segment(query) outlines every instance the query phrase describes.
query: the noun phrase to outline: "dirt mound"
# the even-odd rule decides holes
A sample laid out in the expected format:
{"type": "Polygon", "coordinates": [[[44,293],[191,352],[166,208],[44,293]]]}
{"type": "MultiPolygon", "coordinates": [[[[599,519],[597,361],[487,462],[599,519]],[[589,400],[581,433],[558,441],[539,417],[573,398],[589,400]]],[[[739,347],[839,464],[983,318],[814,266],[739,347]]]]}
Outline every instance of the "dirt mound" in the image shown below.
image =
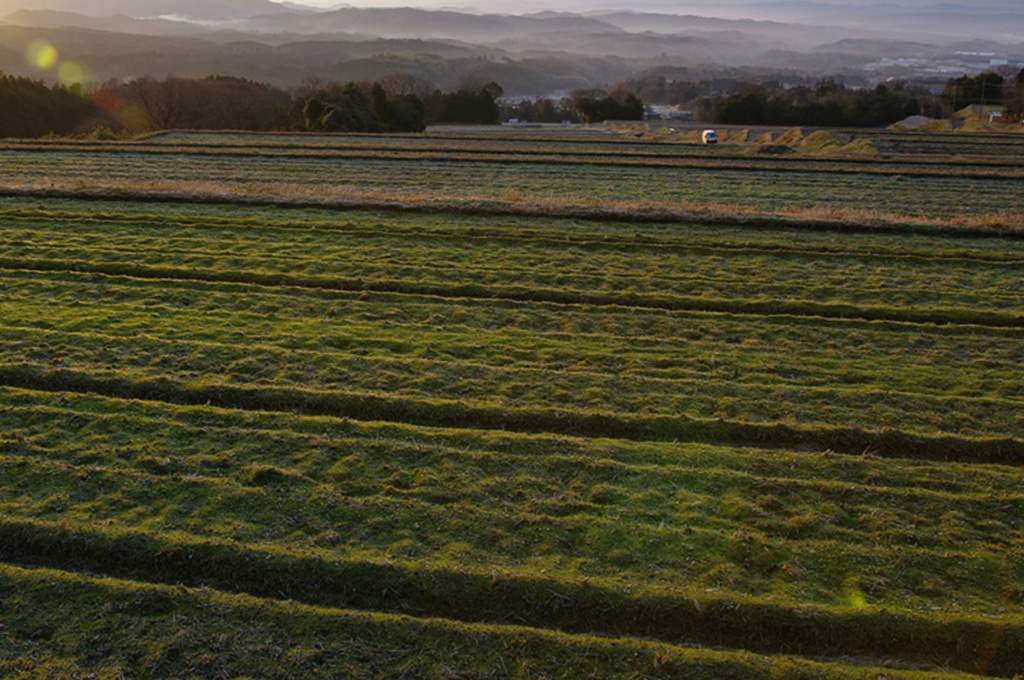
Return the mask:
{"type": "Polygon", "coordinates": [[[748,143],[750,140],[751,131],[748,129],[743,129],[733,132],[726,131],[724,141],[728,143],[748,143]]]}
{"type": "Polygon", "coordinates": [[[776,144],[794,146],[800,143],[804,138],[804,131],[800,128],[792,128],[774,140],[776,144]]]}
{"type": "Polygon", "coordinates": [[[840,148],[844,142],[834,132],[823,130],[819,130],[809,135],[800,141],[798,146],[803,149],[826,150],[835,150],[840,148]]]}
{"type": "Polygon", "coordinates": [[[892,125],[890,129],[917,130],[923,128],[937,121],[936,120],[922,115],[912,115],[892,125]]]}
{"type": "Polygon", "coordinates": [[[873,140],[861,138],[854,138],[840,149],[841,151],[851,153],[874,154],[880,153],[877,145],[873,140]]]}

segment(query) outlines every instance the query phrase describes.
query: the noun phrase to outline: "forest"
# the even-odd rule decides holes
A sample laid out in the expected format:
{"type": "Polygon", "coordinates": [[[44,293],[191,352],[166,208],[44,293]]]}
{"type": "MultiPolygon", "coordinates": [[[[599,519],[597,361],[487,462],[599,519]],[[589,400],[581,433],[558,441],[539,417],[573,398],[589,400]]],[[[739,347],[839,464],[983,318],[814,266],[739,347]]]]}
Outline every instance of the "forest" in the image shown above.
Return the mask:
{"type": "Polygon", "coordinates": [[[475,124],[498,124],[501,112],[495,100],[502,95],[501,87],[491,82],[445,93],[399,74],[371,83],[307,83],[291,92],[241,78],[213,76],[201,79],[169,78],[160,80],[146,77],[88,92],[77,86],[48,86],[42,81],[0,74],[0,136],[35,138],[51,135],[131,135],[167,129],[340,132],[420,132],[429,124],[450,123],[475,124]]]}
{"type": "Polygon", "coordinates": [[[813,87],[802,86],[768,92],[760,90],[702,101],[699,110],[703,117],[719,123],[803,125],[815,125],[835,127],[873,127],[890,124],[912,115],[922,114],[936,117],[941,111],[926,108],[929,100],[921,100],[911,91],[899,85],[891,88],[881,83],[874,88],[853,90],[840,83],[825,79],[813,87]]]}
{"type": "Polygon", "coordinates": [[[696,119],[723,124],[810,125],[841,127],[872,127],[892,124],[909,116],[918,114],[936,118],[947,117],[957,110],[972,104],[1003,105],[1006,120],[1020,121],[1024,94],[1024,68],[1014,78],[991,72],[949,79],[938,95],[923,84],[898,81],[869,88],[851,87],[836,79],[826,78],[813,83],[790,83],[774,79],[758,82],[725,79],[711,80],[674,80],[662,74],[651,74],[628,81],[623,85],[642,99],[693,109],[696,119]]]}
{"type": "Polygon", "coordinates": [[[1024,69],[1013,78],[990,72],[950,79],[937,97],[921,86],[900,82],[857,89],[827,78],[812,85],[731,81],[672,81],[659,74],[620,82],[608,88],[579,89],[559,101],[546,98],[503,101],[503,89],[499,83],[468,79],[451,91],[444,92],[423,79],[399,72],[374,81],[335,83],[311,80],[290,91],[238,77],[212,76],[203,79],[145,77],[88,90],[79,85],[65,86],[0,73],[0,136],[30,138],[49,136],[129,136],[158,130],[177,129],[375,133],[423,131],[430,124],[498,124],[504,120],[597,123],[607,120],[641,120],[645,115],[645,102],[691,107],[697,120],[722,124],[872,127],[888,125],[915,114],[941,118],[966,105],[1003,103],[1005,120],[1019,121],[1024,111],[1024,69]]]}

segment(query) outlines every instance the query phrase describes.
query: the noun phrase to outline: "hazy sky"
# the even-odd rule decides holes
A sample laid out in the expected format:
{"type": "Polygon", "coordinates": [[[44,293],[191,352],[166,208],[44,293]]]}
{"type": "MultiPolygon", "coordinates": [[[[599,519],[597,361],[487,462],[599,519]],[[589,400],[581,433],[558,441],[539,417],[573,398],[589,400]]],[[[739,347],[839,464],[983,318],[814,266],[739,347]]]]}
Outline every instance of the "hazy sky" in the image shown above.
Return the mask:
{"type": "MultiPolygon", "coordinates": [[[[735,8],[747,6],[760,6],[755,14],[772,14],[772,5],[787,3],[791,0],[631,0],[291,0],[296,3],[317,7],[334,7],[340,4],[358,7],[404,7],[465,9],[471,8],[490,13],[524,13],[554,9],[577,12],[586,10],[627,9],[675,14],[728,15],[736,14],[735,8]]],[[[947,5],[975,8],[1011,9],[1019,11],[1022,7],[1022,0],[809,0],[814,4],[864,7],[874,5],[902,6],[912,8],[947,5]]]]}
{"type": "MultiPolygon", "coordinates": [[[[673,0],[497,0],[410,0],[290,0],[298,4],[319,7],[331,7],[342,5],[361,7],[415,7],[432,8],[476,6],[485,11],[493,9],[496,4],[507,7],[521,7],[523,11],[558,8],[574,11],[590,6],[599,9],[607,7],[657,9],[675,14],[688,14],[692,9],[727,6],[772,4],[785,2],[787,0],[734,0],[722,2],[703,0],[683,1],[673,0]]],[[[908,7],[921,7],[933,5],[955,5],[978,8],[1000,8],[1021,9],[1021,0],[809,0],[815,4],[864,6],[877,5],[900,5],[908,7]]],[[[271,0],[277,2],[285,0],[271,0]]]]}

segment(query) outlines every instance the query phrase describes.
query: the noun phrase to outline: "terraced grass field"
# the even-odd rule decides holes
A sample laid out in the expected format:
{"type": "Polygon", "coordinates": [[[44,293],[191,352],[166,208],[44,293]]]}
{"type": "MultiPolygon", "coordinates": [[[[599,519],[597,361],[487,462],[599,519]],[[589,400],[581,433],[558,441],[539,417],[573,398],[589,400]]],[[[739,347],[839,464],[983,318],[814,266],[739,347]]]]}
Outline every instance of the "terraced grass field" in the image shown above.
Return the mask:
{"type": "Polygon", "coordinates": [[[502,131],[400,137],[191,135],[179,133],[128,143],[6,143],[0,154],[0,676],[23,678],[878,678],[1012,677],[1024,672],[1024,247],[1020,147],[975,136],[887,134],[910,150],[876,155],[799,152],[780,157],[585,131],[502,131]],[[764,181],[735,190],[737,175],[764,181]]]}
{"type": "Polygon", "coordinates": [[[500,212],[518,203],[611,206],[633,212],[642,207],[712,206],[729,213],[760,214],[789,211],[918,219],[1014,222],[1024,210],[1024,198],[1018,188],[1024,176],[1020,161],[1024,148],[1020,135],[934,135],[882,132],[856,133],[871,145],[886,152],[758,154],[759,144],[724,144],[711,151],[699,145],[673,141],[666,135],[626,136],[555,128],[551,130],[514,130],[484,133],[449,132],[423,136],[210,135],[170,132],[133,142],[7,142],[0,145],[0,173],[8,187],[81,191],[111,188],[135,196],[148,189],[164,193],[188,188],[229,198],[299,197],[307,201],[346,197],[361,203],[389,200],[410,204],[490,206],[500,212]]]}

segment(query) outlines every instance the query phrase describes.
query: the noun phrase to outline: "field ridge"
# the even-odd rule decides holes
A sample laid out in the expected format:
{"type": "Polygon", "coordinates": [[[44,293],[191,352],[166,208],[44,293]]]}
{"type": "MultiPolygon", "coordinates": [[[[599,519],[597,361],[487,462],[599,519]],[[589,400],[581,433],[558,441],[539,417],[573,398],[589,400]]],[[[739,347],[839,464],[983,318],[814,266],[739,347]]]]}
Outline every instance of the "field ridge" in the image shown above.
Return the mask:
{"type": "Polygon", "coordinates": [[[251,189],[241,184],[201,184],[153,180],[144,185],[111,179],[99,183],[28,182],[0,187],[0,197],[155,203],[246,206],[276,208],[297,207],[393,211],[412,214],[571,218],[590,221],[646,223],[689,221],[767,229],[793,227],[810,231],[891,234],[936,234],[969,238],[995,236],[1012,239],[1024,239],[1024,226],[1019,215],[1002,208],[987,213],[962,215],[950,218],[855,208],[808,208],[790,207],[780,210],[756,209],[736,203],[714,202],[540,197],[511,195],[445,197],[417,191],[341,190],[312,194],[306,186],[281,184],[251,189]]]}
{"type": "Polygon", "coordinates": [[[333,277],[320,279],[291,275],[239,271],[218,272],[168,267],[150,267],[133,264],[95,264],[71,261],[0,258],[0,269],[11,271],[72,272],[155,280],[173,280],[247,284],[270,288],[285,287],[344,292],[387,293],[458,299],[499,300],[514,302],[539,302],[562,305],[635,308],[674,311],[720,313],[755,316],[808,317],[946,325],[958,325],[1024,329],[1024,315],[987,310],[865,306],[846,303],[823,303],[806,300],[744,300],[679,296],[662,298],[643,294],[590,293],[583,291],[464,284],[434,284],[416,281],[333,277]]]}
{"type": "MultiPolygon", "coordinates": [[[[644,639],[596,637],[514,625],[474,624],[442,619],[328,608],[211,589],[149,583],[58,570],[0,565],[0,580],[7,594],[30,610],[58,609],[59,624],[20,615],[6,629],[3,643],[12,648],[50,647],[15,659],[0,659],[0,673],[34,677],[37,669],[46,675],[88,676],[88,671],[64,656],[75,643],[66,629],[90,630],[92,654],[129,660],[129,669],[174,668],[185,659],[195,673],[211,672],[211,655],[196,649],[245,658],[239,667],[254,675],[274,673],[291,677],[318,674],[325,659],[336,661],[353,676],[384,675],[391,678],[414,678],[480,674],[480,668],[533,674],[571,672],[590,678],[654,677],[669,680],[818,680],[862,680],[868,671],[903,680],[930,680],[932,673],[900,669],[908,667],[877,657],[844,658],[840,663],[662,643],[644,639]],[[144,644],[111,634],[106,627],[134,617],[144,617],[155,639],[144,644]],[[267,639],[286,630],[298,646],[277,645],[267,639]],[[428,653],[409,652],[411,638],[427,649],[428,653]],[[183,619],[190,623],[188,631],[180,627],[183,619]]],[[[945,669],[942,677],[967,678],[978,677],[945,669]]]]}
{"type": "Polygon", "coordinates": [[[963,616],[923,616],[881,609],[832,610],[815,606],[762,602],[687,593],[631,595],[627,592],[609,590],[594,582],[575,584],[510,574],[361,561],[329,560],[268,547],[247,546],[180,535],[164,537],[137,530],[129,532],[75,526],[69,523],[14,519],[0,516],[0,546],[7,561],[21,566],[79,571],[158,584],[204,587],[319,606],[435,617],[473,623],[512,624],[577,633],[653,639],[674,644],[698,644],[715,648],[742,648],[759,653],[838,658],[869,655],[992,675],[1010,675],[1024,654],[1024,621],[963,616]]]}
{"type": "Polygon", "coordinates": [[[186,405],[210,405],[235,409],[288,412],[370,421],[387,421],[431,426],[660,441],[702,441],[719,444],[775,446],[816,451],[832,450],[850,455],[869,454],[883,457],[1014,465],[1024,458],[1024,441],[1012,437],[974,438],[945,435],[930,436],[893,430],[871,431],[855,427],[811,427],[773,423],[767,424],[681,416],[619,414],[552,408],[489,406],[448,399],[413,399],[376,393],[331,391],[285,387],[226,384],[192,384],[164,377],[146,380],[96,376],[71,370],[25,365],[0,365],[0,385],[44,391],[90,393],[120,398],[139,399],[186,405]]]}

